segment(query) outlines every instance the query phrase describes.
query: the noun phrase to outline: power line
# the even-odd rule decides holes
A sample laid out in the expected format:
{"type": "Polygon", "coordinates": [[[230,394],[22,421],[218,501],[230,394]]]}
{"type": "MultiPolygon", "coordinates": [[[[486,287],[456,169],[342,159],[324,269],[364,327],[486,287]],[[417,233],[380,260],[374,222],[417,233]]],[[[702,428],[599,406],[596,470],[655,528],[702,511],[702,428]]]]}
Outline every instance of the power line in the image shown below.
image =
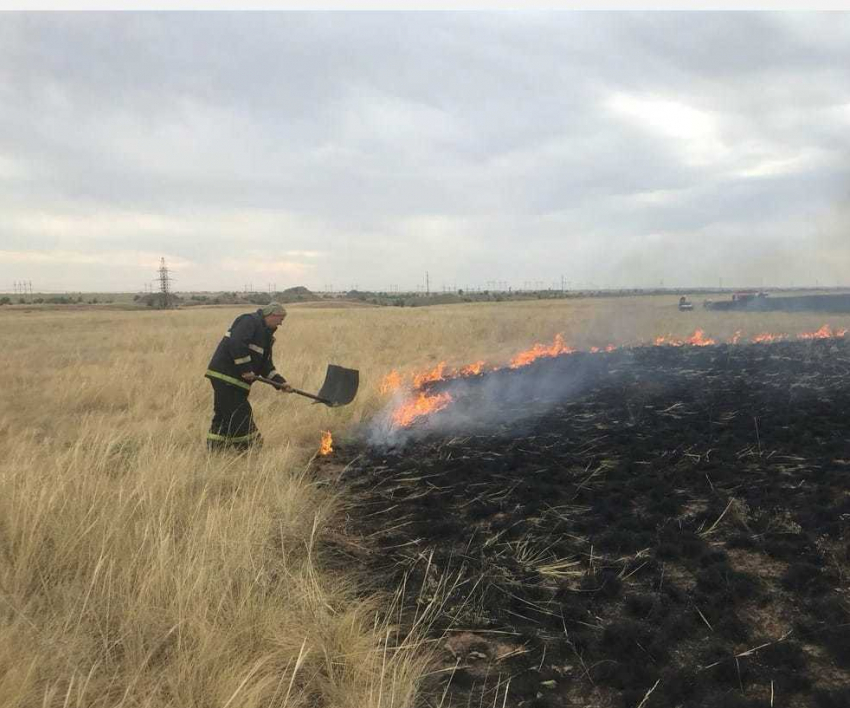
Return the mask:
{"type": "Polygon", "coordinates": [[[170,308],[172,299],[170,289],[170,283],[171,279],[164,257],[161,260],[159,271],[160,293],[160,306],[164,309],[170,308]]]}
{"type": "Polygon", "coordinates": [[[33,294],[32,281],[25,281],[13,281],[13,294],[26,296],[28,294],[31,298],[33,294]]]}

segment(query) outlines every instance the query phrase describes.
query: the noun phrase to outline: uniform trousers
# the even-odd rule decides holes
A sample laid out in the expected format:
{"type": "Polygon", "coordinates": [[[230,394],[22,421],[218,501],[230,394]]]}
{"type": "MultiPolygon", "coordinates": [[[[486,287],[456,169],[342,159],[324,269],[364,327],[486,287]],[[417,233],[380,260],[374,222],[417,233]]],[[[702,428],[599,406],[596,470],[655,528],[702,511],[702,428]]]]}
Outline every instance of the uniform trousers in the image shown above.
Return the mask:
{"type": "Polygon", "coordinates": [[[262,445],[262,437],[254,422],[252,409],[248,399],[250,391],[210,377],[214,395],[214,411],[210,430],[207,436],[207,447],[212,450],[232,449],[237,450],[244,450],[262,445]]]}

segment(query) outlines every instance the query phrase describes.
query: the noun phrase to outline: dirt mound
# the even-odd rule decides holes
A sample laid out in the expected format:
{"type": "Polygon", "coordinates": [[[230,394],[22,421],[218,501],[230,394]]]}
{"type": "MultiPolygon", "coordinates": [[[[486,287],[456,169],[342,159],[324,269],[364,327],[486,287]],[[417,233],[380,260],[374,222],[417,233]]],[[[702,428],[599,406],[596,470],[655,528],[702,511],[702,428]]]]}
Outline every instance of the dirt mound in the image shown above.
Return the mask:
{"type": "Polygon", "coordinates": [[[671,707],[676,706],[794,706],[818,708],[850,705],[850,614],[847,579],[850,568],[850,349],[841,341],[829,340],[748,346],[658,347],[564,356],[464,382],[470,422],[476,405],[476,389],[492,391],[493,377],[501,377],[499,389],[530,391],[526,399],[505,398],[512,411],[498,422],[499,399],[486,398],[488,425],[425,435],[396,450],[353,445],[337,451],[335,463],[349,463],[344,476],[360,504],[352,528],[373,544],[363,559],[387,587],[404,586],[408,625],[432,599],[443,604],[430,633],[440,641],[442,668],[428,680],[429,705],[458,705],[671,707]],[[554,401],[535,381],[574,377],[582,382],[554,401]]]}

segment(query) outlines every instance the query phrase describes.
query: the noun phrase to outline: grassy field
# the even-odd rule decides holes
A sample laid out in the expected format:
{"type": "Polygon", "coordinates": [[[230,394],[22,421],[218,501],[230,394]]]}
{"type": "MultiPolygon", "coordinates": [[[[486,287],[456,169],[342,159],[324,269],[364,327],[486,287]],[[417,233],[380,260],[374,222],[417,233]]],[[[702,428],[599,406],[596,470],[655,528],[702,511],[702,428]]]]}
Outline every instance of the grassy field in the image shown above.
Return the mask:
{"type": "Polygon", "coordinates": [[[210,308],[170,311],[0,310],[3,344],[0,360],[0,706],[240,706],[404,707],[414,705],[419,678],[427,667],[427,651],[412,641],[399,645],[390,598],[365,596],[357,568],[341,568],[325,561],[323,547],[336,534],[347,503],[326,480],[315,480],[309,465],[324,429],[339,438],[386,405],[378,386],[390,369],[408,373],[444,362],[453,367],[480,360],[500,365],[536,342],[550,343],[557,333],[576,348],[649,342],[657,336],[688,337],[699,327],[709,336],[726,340],[741,330],[744,339],[766,331],[794,334],[828,325],[847,328],[850,317],[813,314],[678,312],[674,296],[403,308],[317,308],[293,306],[277,337],[275,364],[296,387],[315,391],[329,362],[361,370],[361,391],[352,406],[334,410],[260,387],[251,396],[266,444],[260,453],[244,458],[207,455],[202,442],[211,416],[211,388],[202,373],[218,340],[241,309],[210,308]]]}

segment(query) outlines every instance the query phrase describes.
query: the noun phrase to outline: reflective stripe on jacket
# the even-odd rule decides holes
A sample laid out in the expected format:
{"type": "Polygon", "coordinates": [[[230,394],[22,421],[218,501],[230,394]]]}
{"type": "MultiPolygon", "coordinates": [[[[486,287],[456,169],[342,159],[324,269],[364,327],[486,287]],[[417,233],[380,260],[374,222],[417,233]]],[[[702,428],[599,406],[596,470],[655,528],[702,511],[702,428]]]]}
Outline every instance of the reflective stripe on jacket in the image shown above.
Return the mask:
{"type": "Polygon", "coordinates": [[[245,373],[252,372],[257,375],[270,378],[280,383],[284,383],[286,379],[276,371],[272,357],[274,339],[272,330],[266,326],[261,310],[244,314],[236,318],[219,343],[208,366],[205,376],[219,379],[229,384],[250,390],[251,384],[240,377],[245,373]]]}

